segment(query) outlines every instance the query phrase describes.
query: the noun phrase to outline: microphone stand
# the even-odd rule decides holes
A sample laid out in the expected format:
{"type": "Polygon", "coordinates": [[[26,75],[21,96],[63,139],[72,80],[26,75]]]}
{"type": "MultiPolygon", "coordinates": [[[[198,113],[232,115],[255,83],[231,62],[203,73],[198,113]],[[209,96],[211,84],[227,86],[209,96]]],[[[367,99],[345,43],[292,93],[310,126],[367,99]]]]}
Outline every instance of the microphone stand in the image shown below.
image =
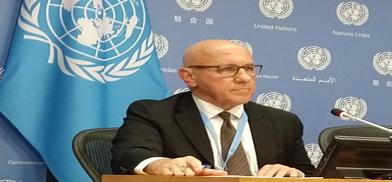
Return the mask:
{"type": "MultiPolygon", "coordinates": [[[[355,121],[359,121],[372,126],[378,128],[391,134],[392,134],[392,129],[387,128],[373,123],[362,119],[351,115],[345,112],[342,112],[341,115],[341,117],[344,117],[349,118],[355,121]]],[[[391,142],[392,142],[392,135],[391,135],[388,137],[391,142]]]]}

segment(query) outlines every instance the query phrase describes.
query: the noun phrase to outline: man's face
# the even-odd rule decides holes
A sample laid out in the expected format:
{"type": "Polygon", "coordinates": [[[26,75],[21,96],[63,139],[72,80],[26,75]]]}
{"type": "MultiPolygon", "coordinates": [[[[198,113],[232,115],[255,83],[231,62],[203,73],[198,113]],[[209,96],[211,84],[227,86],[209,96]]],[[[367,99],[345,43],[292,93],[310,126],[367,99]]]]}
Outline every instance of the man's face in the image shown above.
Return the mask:
{"type": "MultiPolygon", "coordinates": [[[[192,90],[195,95],[213,104],[225,109],[229,109],[240,104],[245,104],[250,100],[255,90],[255,75],[248,74],[242,67],[235,76],[229,77],[222,77],[217,68],[190,68],[194,78],[194,84],[192,90]]],[[[198,57],[197,61],[190,64],[193,65],[218,66],[231,64],[241,66],[249,64],[253,64],[252,56],[246,48],[235,45],[231,45],[211,51],[212,53],[198,57]]]]}

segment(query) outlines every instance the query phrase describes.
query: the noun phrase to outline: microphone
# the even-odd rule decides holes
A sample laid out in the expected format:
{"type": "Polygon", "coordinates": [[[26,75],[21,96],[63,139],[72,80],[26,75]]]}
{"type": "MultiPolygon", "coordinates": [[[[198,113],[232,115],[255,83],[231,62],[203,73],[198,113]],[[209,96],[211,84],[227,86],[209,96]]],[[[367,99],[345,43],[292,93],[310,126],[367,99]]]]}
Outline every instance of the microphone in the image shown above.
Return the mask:
{"type": "Polygon", "coordinates": [[[389,133],[392,134],[392,129],[387,128],[376,124],[362,119],[351,115],[344,111],[340,109],[336,108],[335,108],[331,110],[331,113],[336,116],[340,118],[348,118],[354,120],[359,121],[363,123],[367,124],[380,129],[389,133]]]}

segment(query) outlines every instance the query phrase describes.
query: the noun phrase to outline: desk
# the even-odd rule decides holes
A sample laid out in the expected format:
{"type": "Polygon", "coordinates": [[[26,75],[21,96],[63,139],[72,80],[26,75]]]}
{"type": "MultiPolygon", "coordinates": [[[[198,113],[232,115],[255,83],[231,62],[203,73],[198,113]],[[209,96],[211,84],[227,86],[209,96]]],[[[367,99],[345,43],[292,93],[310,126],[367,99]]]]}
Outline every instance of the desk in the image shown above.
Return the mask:
{"type": "Polygon", "coordinates": [[[188,177],[178,176],[180,177],[169,176],[165,176],[143,175],[103,175],[102,182],[386,182],[386,180],[379,180],[357,179],[332,179],[310,178],[268,178],[246,177],[238,177],[234,176],[230,177],[206,177],[200,176],[188,177]]]}

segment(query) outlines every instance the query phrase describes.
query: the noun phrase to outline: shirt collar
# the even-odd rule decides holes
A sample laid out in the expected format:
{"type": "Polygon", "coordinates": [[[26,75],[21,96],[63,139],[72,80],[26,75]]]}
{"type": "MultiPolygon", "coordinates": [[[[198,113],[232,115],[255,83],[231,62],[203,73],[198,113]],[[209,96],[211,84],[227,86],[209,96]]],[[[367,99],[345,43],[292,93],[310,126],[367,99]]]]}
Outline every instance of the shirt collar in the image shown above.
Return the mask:
{"type": "MultiPolygon", "coordinates": [[[[192,95],[196,105],[200,112],[201,112],[210,119],[216,116],[220,113],[224,111],[225,111],[225,110],[200,98],[193,94],[192,95]]],[[[244,110],[243,104],[241,104],[236,106],[231,109],[227,110],[227,112],[231,113],[233,115],[237,118],[240,118],[244,110]]]]}

